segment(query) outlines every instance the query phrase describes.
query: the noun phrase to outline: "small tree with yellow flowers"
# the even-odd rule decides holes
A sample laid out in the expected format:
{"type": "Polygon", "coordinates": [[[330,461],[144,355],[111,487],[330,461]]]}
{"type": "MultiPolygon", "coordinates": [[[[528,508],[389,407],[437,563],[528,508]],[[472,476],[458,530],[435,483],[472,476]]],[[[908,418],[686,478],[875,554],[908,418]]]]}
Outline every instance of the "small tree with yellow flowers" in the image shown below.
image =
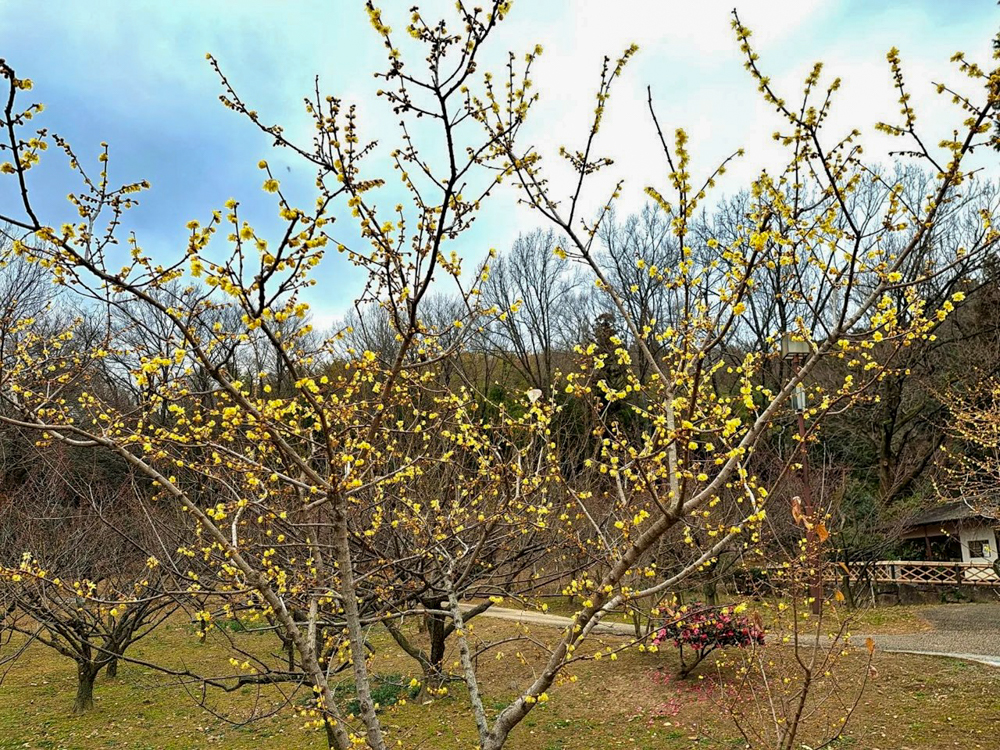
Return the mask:
{"type": "MultiPolygon", "coordinates": [[[[938,494],[944,501],[963,501],[978,513],[994,518],[1000,515],[1000,505],[996,497],[997,483],[1000,479],[1000,380],[985,375],[966,392],[952,394],[949,405],[949,423],[950,443],[945,452],[944,470],[937,481],[938,494]]],[[[997,559],[994,551],[994,568],[997,559]]]]}
{"type": "Polygon", "coordinates": [[[753,585],[756,604],[755,621],[767,624],[768,644],[765,648],[726,652],[716,663],[719,679],[715,697],[743,737],[747,747],[756,750],[790,750],[804,746],[819,748],[831,746],[845,736],[870,680],[878,673],[873,667],[875,643],[869,638],[861,651],[850,639],[854,612],[846,608],[844,594],[837,588],[822,593],[817,607],[816,577],[824,568],[816,560],[827,548],[828,537],[824,525],[829,517],[822,508],[806,514],[800,497],[792,498],[792,521],[804,534],[786,549],[773,542],[766,558],[769,573],[753,585]]]}
{"type": "MultiPolygon", "coordinates": [[[[110,337],[100,351],[68,353],[37,338],[20,349],[4,373],[4,394],[17,416],[5,419],[38,429],[46,439],[111,450],[153,482],[160,502],[177,502],[188,515],[191,533],[180,554],[210,567],[188,586],[193,593],[210,589],[229,601],[224,611],[273,622],[294,646],[296,676],[252,664],[261,681],[284,678],[306,680],[317,696],[308,713],[336,748],[350,748],[359,736],[373,748],[385,747],[385,735],[371,698],[366,635],[371,625],[398,615],[414,597],[411,570],[436,569],[457,633],[464,627],[456,596],[476,572],[478,553],[496,543],[529,507],[544,507],[535,490],[545,483],[544,425],[550,407],[541,402],[487,424],[476,418],[472,394],[438,390],[434,367],[459,349],[475,321],[488,313],[478,303],[479,283],[460,287],[466,317],[437,330],[422,317],[421,306],[435,277],[463,278],[462,258],[445,247],[465,231],[502,176],[479,163],[495,144],[490,137],[480,143],[466,94],[482,42],[507,12],[507,3],[493,2],[488,10],[460,8],[459,32],[414,17],[408,31],[428,52],[428,78],[419,81],[403,70],[398,54],[391,55],[386,96],[394,107],[413,110],[412,88],[430,94],[421,115],[438,126],[447,154],[447,175],[429,169],[404,122],[404,146],[391,154],[402,187],[414,200],[384,215],[372,199],[385,180],[361,175],[372,146],[362,144],[356,113],[334,98],[317,96],[306,105],[318,128],[313,144],[300,148],[246,107],[223,74],[224,101],[316,167],[319,196],[314,210],[292,207],[265,161],[263,188],[275,195],[285,232],[274,242],[263,238],[233,199],[203,223],[193,220],[187,253],[171,264],[156,263],[132,237],[126,266],[111,261],[114,228],[146,183],[109,186],[107,146],[100,156],[100,174],[92,177],[65,142],[57,140],[84,181],[84,193],[71,197],[83,221],[56,229],[37,219],[24,179],[49,141],[11,139],[7,171],[24,189],[15,227],[44,243],[36,250],[19,241],[18,252],[49,269],[57,282],[97,298],[130,326],[144,328],[144,320],[167,322],[135,352],[110,337]],[[332,243],[347,261],[368,270],[370,283],[362,301],[383,308],[398,342],[388,362],[365,350],[341,358],[340,334],[316,342],[308,324],[289,330],[283,324],[308,312],[300,293],[315,282],[309,275],[332,243]],[[452,465],[470,473],[469,482],[482,502],[441,490],[435,500],[411,498],[405,488],[436,468],[452,465]],[[66,389],[111,357],[143,397],[121,405],[94,388],[66,389]],[[256,340],[269,341],[292,390],[279,389],[267,373],[232,367],[233,354],[256,340]],[[364,246],[351,248],[330,241],[331,207],[345,201],[360,225],[364,246]],[[330,678],[344,666],[351,670],[358,695],[360,731],[333,697],[330,678]],[[415,547],[380,546],[389,527],[414,529],[415,547]],[[231,248],[224,258],[210,254],[220,228],[231,248]],[[521,434],[506,443],[501,434],[521,434]]],[[[16,130],[42,109],[15,110],[9,101],[3,121],[16,130]]],[[[5,64],[2,70],[13,94],[31,87],[5,64]]],[[[390,31],[371,5],[371,21],[388,45],[390,31]]]]}
{"type": "MultiPolygon", "coordinates": [[[[477,107],[484,128],[504,143],[495,160],[523,190],[523,201],[549,220],[567,240],[557,254],[588,269],[627,330],[612,358],[627,367],[633,354],[646,359],[651,375],[643,382],[627,369],[626,382],[613,388],[601,374],[609,358],[593,345],[585,349],[583,367],[567,376],[566,391],[585,399],[624,403],[643,418],[641,430],[628,430],[621,421],[604,420],[602,452],[595,464],[606,477],[620,517],[613,536],[594,529],[606,551],[607,568],[572,583],[572,592],[585,594],[583,606],[526,697],[548,688],[554,676],[604,614],[629,601],[661,595],[696,570],[711,564],[728,545],[750,543],[773,490],[752,473],[753,450],[797,389],[805,389],[808,435],[813,434],[825,413],[847,407],[888,372],[889,352],[924,338],[962,297],[960,292],[933,310],[920,295],[919,282],[931,276],[952,274],[968,257],[992,251],[1000,238],[987,211],[980,212],[974,244],[916,270],[906,264],[969,180],[962,163],[987,135],[997,106],[994,76],[960,58],[960,67],[981,87],[974,96],[953,95],[967,116],[961,131],[941,144],[946,158],[940,162],[918,136],[897,50],[886,55],[902,106],[903,125],[879,125],[884,133],[913,139],[913,156],[927,160],[938,172],[931,199],[917,206],[901,204],[896,187],[862,161],[859,130],[828,140],[824,128],[840,79],[821,87],[822,66],[818,63],[806,79],[802,105],[793,107],[776,93],[749,41],[750,32],[734,13],[733,25],[751,75],[786,126],[776,137],[790,152],[788,167],[774,175],[765,171],[755,184],[742,232],[726,244],[691,232],[696,212],[729,160],[698,186],[689,172],[688,135],[677,129],[672,149],[663,135],[649,94],[650,115],[661,140],[672,199],[652,185],[645,191],[669,217],[682,260],[674,268],[653,267],[641,256],[633,262],[669,290],[671,319],[655,323],[636,319],[599,262],[594,242],[624,183],[612,183],[593,214],[584,213],[584,188],[612,162],[598,152],[598,137],[614,83],[635,51],[632,47],[616,62],[605,58],[593,120],[578,149],[560,148],[574,178],[568,196],[556,195],[540,154],[505,135],[504,116],[532,104],[524,89],[510,87],[503,96],[489,90],[477,107]],[[790,331],[771,331],[772,351],[757,352],[730,346],[741,331],[748,298],[763,275],[788,267],[782,294],[793,303],[790,331]],[[788,381],[775,389],[760,384],[758,374],[783,333],[806,348],[788,381]],[[649,559],[659,538],[678,525],[693,548],[689,561],[670,571],[653,570],[649,559]],[[886,196],[874,224],[852,197],[864,179],[881,184],[886,196]],[[838,383],[810,387],[809,377],[833,357],[844,366],[838,383]],[[719,525],[712,510],[729,496],[746,508],[740,519],[719,525]],[[641,573],[662,579],[642,588],[623,585],[641,573]],[[697,546],[692,528],[700,528],[709,541],[697,546]],[[904,316],[892,298],[905,298],[904,316]]],[[[530,711],[530,699],[504,708],[495,724],[500,735],[530,711]]],[[[819,538],[827,532],[810,508],[805,514],[819,538]]]]}
{"type": "MultiPolygon", "coordinates": [[[[94,682],[102,669],[115,678],[119,662],[133,644],[152,633],[179,605],[174,594],[170,550],[162,550],[156,558],[145,552],[155,535],[134,494],[135,487],[127,473],[120,485],[104,484],[87,469],[87,459],[66,457],[66,446],[56,445],[39,449],[29,477],[18,487],[6,489],[0,509],[0,522],[4,530],[0,560],[0,629],[24,637],[2,660],[17,658],[30,643],[38,642],[77,664],[77,691],[72,709],[78,714],[94,708],[94,682]]],[[[160,535],[171,525],[159,519],[160,535]]]]}
{"type": "Polygon", "coordinates": [[[151,559],[149,570],[133,578],[131,586],[119,587],[120,581],[105,579],[97,581],[86,578],[68,581],[52,575],[37,558],[26,552],[19,565],[0,567],[0,605],[5,609],[0,628],[25,635],[28,643],[39,642],[77,664],[77,690],[73,705],[73,712],[80,713],[94,709],[94,682],[102,669],[108,668],[110,677],[116,675],[119,661],[131,645],[152,632],[176,607],[175,600],[159,588],[160,577],[155,569],[156,561],[151,559]]]}

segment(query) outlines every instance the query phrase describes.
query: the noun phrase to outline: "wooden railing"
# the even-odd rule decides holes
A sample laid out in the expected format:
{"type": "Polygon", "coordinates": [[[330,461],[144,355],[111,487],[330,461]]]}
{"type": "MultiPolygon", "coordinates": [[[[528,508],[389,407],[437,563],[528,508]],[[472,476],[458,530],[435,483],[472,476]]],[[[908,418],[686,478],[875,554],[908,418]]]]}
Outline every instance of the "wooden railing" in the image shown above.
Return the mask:
{"type": "Polygon", "coordinates": [[[990,563],[979,563],[918,561],[903,561],[895,560],[853,565],[832,564],[827,567],[826,576],[831,579],[840,579],[846,573],[850,575],[852,581],[869,580],[875,583],[897,583],[917,585],[979,585],[1000,586],[1000,578],[990,563]]]}

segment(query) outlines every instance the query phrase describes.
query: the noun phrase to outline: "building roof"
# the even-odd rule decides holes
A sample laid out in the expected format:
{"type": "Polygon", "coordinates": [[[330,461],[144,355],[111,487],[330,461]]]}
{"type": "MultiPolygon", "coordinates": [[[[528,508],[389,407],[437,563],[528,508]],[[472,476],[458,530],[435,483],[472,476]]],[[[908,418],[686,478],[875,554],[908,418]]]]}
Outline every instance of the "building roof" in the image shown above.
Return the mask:
{"type": "Polygon", "coordinates": [[[952,521],[957,521],[974,518],[986,520],[997,520],[997,516],[992,512],[973,508],[966,501],[956,501],[949,503],[937,505],[915,514],[909,521],[909,526],[919,526],[952,521]]]}

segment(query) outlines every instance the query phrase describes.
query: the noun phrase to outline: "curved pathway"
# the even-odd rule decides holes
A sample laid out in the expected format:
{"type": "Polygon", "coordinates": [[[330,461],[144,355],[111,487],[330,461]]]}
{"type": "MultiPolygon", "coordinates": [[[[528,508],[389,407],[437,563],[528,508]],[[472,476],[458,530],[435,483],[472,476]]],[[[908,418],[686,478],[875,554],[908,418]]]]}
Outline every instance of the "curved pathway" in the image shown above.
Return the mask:
{"type": "MultiPolygon", "coordinates": [[[[529,610],[520,610],[493,606],[478,616],[515,621],[524,624],[532,624],[564,629],[572,623],[572,618],[529,610]]],[[[595,634],[606,634],[628,636],[634,636],[635,631],[632,623],[614,622],[604,620],[590,631],[595,634]]]]}
{"type": "MultiPolygon", "coordinates": [[[[949,657],[1000,667],[1000,604],[949,604],[929,606],[921,611],[921,616],[931,624],[931,630],[906,634],[874,634],[870,636],[878,649],[886,652],[949,657]]],[[[480,616],[565,629],[572,621],[570,617],[499,607],[492,607],[480,616]]],[[[604,621],[593,629],[594,634],[634,636],[634,627],[629,623],[604,621]]],[[[852,643],[864,643],[869,636],[865,634],[853,634],[852,643]]]]}
{"type": "MultiPolygon", "coordinates": [[[[1000,668],[1000,604],[948,604],[929,606],[921,610],[920,616],[931,624],[931,630],[909,634],[871,636],[880,650],[891,652],[945,656],[983,663],[1000,668]]],[[[866,636],[858,636],[863,643],[866,636]]]]}

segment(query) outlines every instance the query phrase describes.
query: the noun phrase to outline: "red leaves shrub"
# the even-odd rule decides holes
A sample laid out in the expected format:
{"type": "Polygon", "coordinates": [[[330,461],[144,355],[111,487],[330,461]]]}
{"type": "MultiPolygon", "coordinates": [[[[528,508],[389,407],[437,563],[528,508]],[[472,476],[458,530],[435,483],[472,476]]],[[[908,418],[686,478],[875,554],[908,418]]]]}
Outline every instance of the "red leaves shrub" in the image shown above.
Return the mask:
{"type": "Polygon", "coordinates": [[[664,625],[655,632],[651,642],[657,646],[671,640],[679,651],[681,659],[681,677],[685,677],[705,658],[717,648],[732,647],[745,648],[754,645],[763,645],[765,640],[764,631],[759,624],[746,615],[737,613],[733,607],[721,607],[698,603],[685,605],[669,605],[661,608],[664,618],[664,625]],[[684,654],[685,647],[694,651],[696,658],[691,664],[685,663],[684,654]]]}

